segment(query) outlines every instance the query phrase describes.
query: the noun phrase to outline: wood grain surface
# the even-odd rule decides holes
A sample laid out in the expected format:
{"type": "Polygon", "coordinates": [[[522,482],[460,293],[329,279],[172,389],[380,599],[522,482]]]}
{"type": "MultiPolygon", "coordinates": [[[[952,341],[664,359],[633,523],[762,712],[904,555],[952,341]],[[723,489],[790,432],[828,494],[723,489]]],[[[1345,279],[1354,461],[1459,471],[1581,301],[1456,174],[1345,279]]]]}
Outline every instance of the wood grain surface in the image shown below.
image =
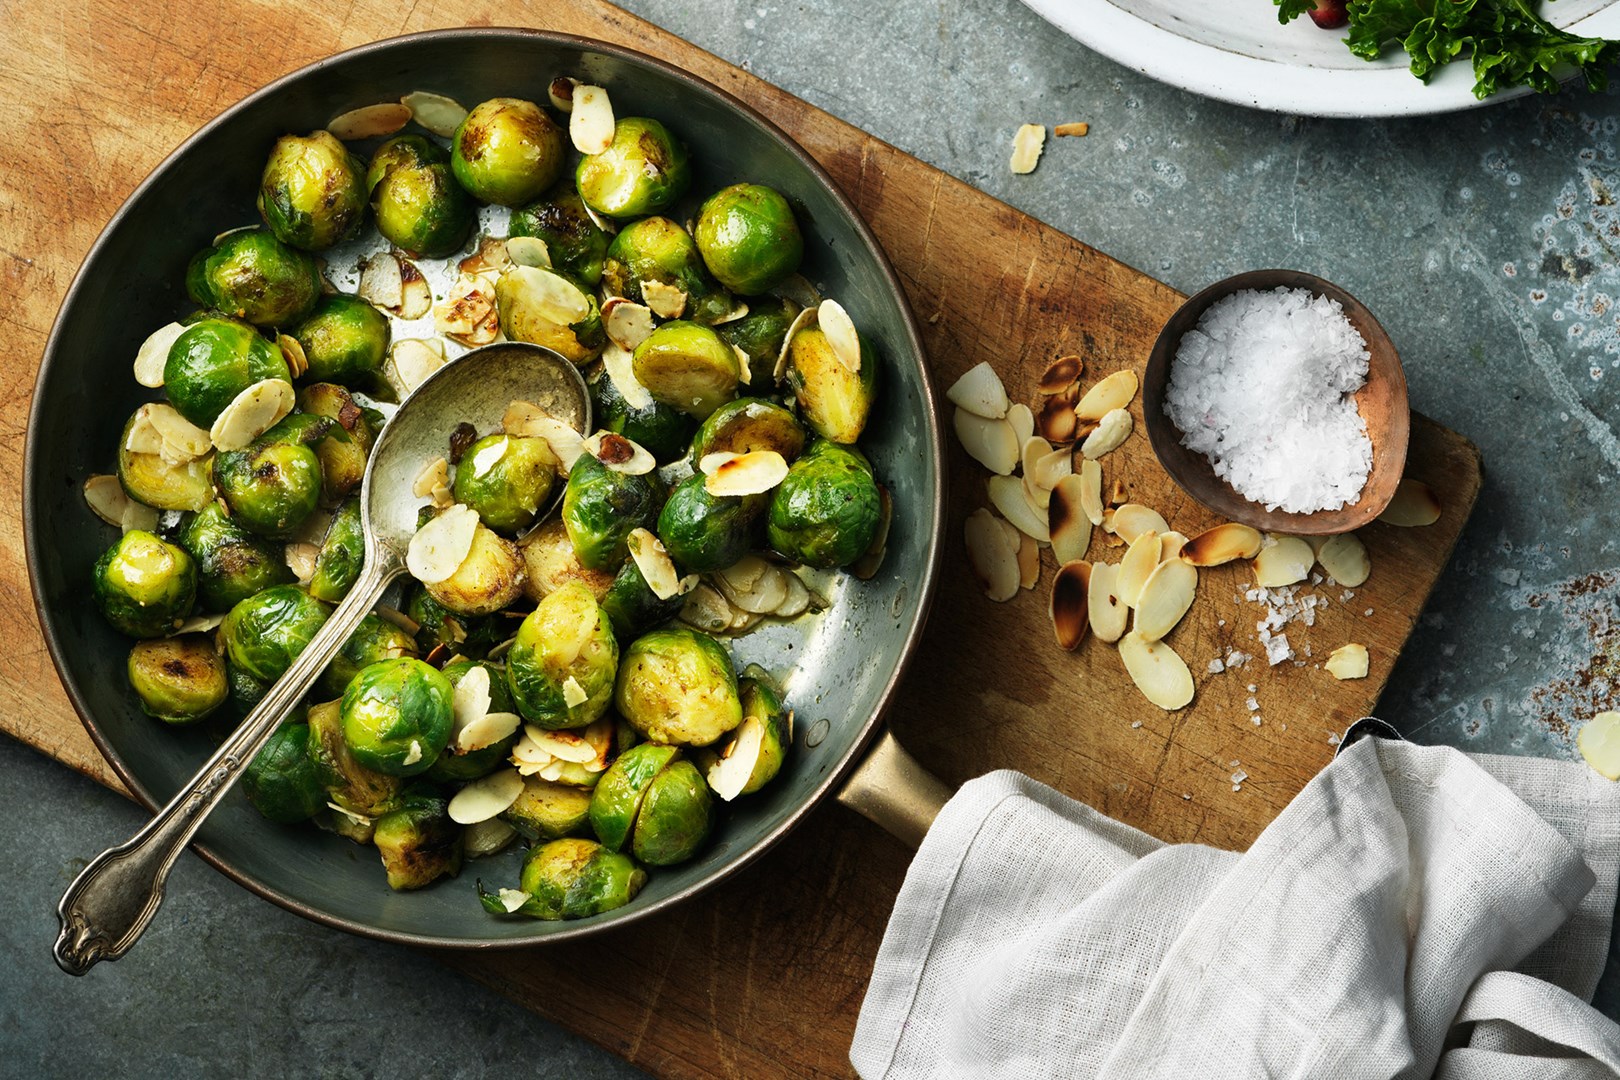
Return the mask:
{"type": "MultiPolygon", "coordinates": [[[[222,0],[204,20],[171,0],[124,6],[97,0],[76,9],[26,0],[8,6],[12,48],[0,73],[0,97],[14,128],[0,144],[0,267],[7,303],[0,311],[0,478],[12,506],[19,505],[26,412],[43,343],[72,274],[104,223],[141,178],[200,124],[267,81],[332,52],[394,34],[452,25],[518,24],[600,37],[665,57],[748,101],[792,134],[825,165],[863,211],[902,275],[942,387],[980,359],[992,362],[1017,400],[1032,400],[1035,377],[1054,356],[1075,351],[1087,358],[1087,381],[1123,366],[1140,368],[1178,293],[688,44],[598,0],[528,3],[427,0],[408,6],[369,0],[311,8],[222,0]]],[[[1442,521],[1427,529],[1366,528],[1374,576],[1344,604],[1337,589],[1313,628],[1289,627],[1290,642],[1311,662],[1206,674],[1208,660],[1233,648],[1255,654],[1256,604],[1236,601],[1250,573],[1237,565],[1204,572],[1195,609],[1169,639],[1198,678],[1194,705],[1173,715],[1152,708],[1131,687],[1114,650],[1090,641],[1074,656],[1055,647],[1045,612],[1051,555],[1036,591],[993,605],[974,587],[960,539],[964,516],[985,503],[985,473],[952,442],[944,581],[916,666],[890,719],[902,743],[952,785],[994,768],[1017,768],[1163,839],[1244,847],[1333,753],[1328,735],[1371,709],[1461,529],[1480,486],[1479,454],[1464,438],[1415,416],[1408,472],[1430,482],[1445,503],[1442,521]],[[1366,643],[1373,662],[1368,679],[1338,684],[1315,664],[1346,640],[1366,643]],[[1251,721],[1250,684],[1264,722],[1251,721]]],[[[502,954],[444,954],[443,960],[663,1077],[846,1075],[849,1035],[908,852],[869,824],[828,805],[752,868],[667,916],[578,944],[502,954]]],[[[0,729],[112,787],[118,784],[73,715],[53,673],[31,606],[18,516],[0,520],[0,729]]],[[[1140,430],[1103,468],[1189,536],[1212,521],[1163,477],[1140,430]]],[[[1092,555],[1119,559],[1097,533],[1092,555]]]]}

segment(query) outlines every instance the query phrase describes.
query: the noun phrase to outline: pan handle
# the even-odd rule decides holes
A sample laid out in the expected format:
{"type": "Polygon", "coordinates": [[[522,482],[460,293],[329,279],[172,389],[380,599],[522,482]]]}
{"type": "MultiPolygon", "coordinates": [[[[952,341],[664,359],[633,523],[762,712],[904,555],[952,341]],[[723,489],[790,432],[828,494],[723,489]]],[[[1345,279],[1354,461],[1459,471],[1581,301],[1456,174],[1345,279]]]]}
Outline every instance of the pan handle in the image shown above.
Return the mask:
{"type": "Polygon", "coordinates": [[[883,828],[913,850],[917,848],[934,820],[952,794],[952,790],[926,769],[897,742],[886,727],[838,793],[838,801],[883,828]]]}

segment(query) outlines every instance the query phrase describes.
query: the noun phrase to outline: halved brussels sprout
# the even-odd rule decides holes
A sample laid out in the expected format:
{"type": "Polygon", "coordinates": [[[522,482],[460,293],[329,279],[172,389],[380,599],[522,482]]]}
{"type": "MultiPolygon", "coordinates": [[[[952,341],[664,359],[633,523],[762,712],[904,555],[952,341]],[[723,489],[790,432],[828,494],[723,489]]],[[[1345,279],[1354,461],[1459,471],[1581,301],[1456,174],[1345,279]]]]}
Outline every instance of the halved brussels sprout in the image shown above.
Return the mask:
{"type": "Polygon", "coordinates": [[[853,444],[863,432],[875,398],[877,370],[876,357],[866,340],[860,339],[860,372],[852,372],[838,359],[821,328],[806,326],[795,333],[788,347],[787,381],[796,396],[801,415],[808,426],[824,438],[836,443],[853,444]]]}
{"type": "Polygon", "coordinates": [[[188,326],[172,344],[165,363],[165,389],[173,406],[191,423],[206,430],[238,395],[259,381],[274,379],[291,382],[291,375],[281,350],[252,327],[236,319],[208,316],[188,326]]]}
{"type": "Polygon", "coordinates": [[[495,296],[501,328],[508,338],[549,348],[578,365],[583,365],[599,355],[606,341],[597,300],[588,289],[557,272],[536,267],[514,266],[501,275],[496,283],[495,296]]]}
{"type": "Polygon", "coordinates": [[[403,795],[401,806],[377,819],[373,840],[379,851],[390,888],[399,891],[419,889],[444,876],[454,877],[460,870],[463,857],[463,829],[449,818],[447,800],[429,786],[415,785],[403,795]]]}
{"type": "Polygon", "coordinates": [[[293,332],[308,362],[308,369],[301,378],[314,384],[338,384],[355,389],[370,390],[378,385],[391,337],[390,325],[386,316],[370,304],[354,296],[335,294],[322,297],[313,311],[293,332]]]}
{"type": "Polygon", "coordinates": [[[514,701],[524,718],[547,730],[584,727],[602,716],[612,701],[619,650],[607,617],[585,586],[570,582],[546,596],[522,622],[514,643],[506,656],[507,680],[514,701]]]}
{"type": "Polygon", "coordinates": [[[599,227],[584,207],[583,201],[571,183],[561,180],[537,201],[512,212],[508,234],[513,237],[535,237],[547,244],[552,266],[593,288],[601,281],[604,260],[610,240],[609,234],[599,227]]]}
{"type": "Polygon", "coordinates": [[[261,178],[257,206],[267,226],[282,243],[309,251],[321,251],[355,235],[363,222],[366,200],[362,165],[332,133],[319,129],[305,137],[286,135],[276,141],[261,178]]]}
{"type": "Polygon", "coordinates": [[[805,431],[791,412],[780,405],[760,398],[742,397],[722,405],[704,421],[692,441],[690,459],[695,468],[705,455],[718,452],[743,453],[764,450],[777,451],[789,465],[802,453],[806,439],[805,431]]]}
{"type": "Polygon", "coordinates": [[[309,754],[321,784],[333,802],[356,814],[376,818],[398,807],[405,785],[401,778],[366,767],[352,753],[345,739],[340,700],[310,706],[307,712],[309,731],[309,754]]]}
{"type": "Polygon", "coordinates": [[[361,404],[347,388],[336,383],[318,382],[305,386],[298,391],[296,400],[298,411],[334,420],[360,447],[367,456],[384,421],[380,413],[361,404]]]}
{"type": "Polygon", "coordinates": [[[714,328],[726,342],[742,350],[749,360],[748,388],[755,393],[775,393],[774,369],[792,323],[800,311],[798,305],[779,298],[766,296],[749,298],[748,313],[740,319],[718,325],[714,328]]]}
{"type": "Polygon", "coordinates": [[[424,656],[441,646],[453,653],[476,659],[483,657],[506,636],[504,629],[492,618],[460,615],[450,610],[433,598],[421,583],[413,583],[408,587],[405,614],[419,626],[415,639],[424,656]]]}
{"type": "Polygon", "coordinates": [[[558,468],[557,459],[543,439],[496,434],[479,439],[464,451],[455,470],[453,490],[455,499],[475,510],[486,527],[504,534],[515,535],[530,525],[550,497],[558,468]]]}
{"type": "Polygon", "coordinates": [[[632,363],[636,378],[654,398],[701,420],[735,397],[740,377],[740,366],[733,350],[711,328],[683,320],[674,320],[661,325],[634,350],[632,363]]]}
{"type": "Polygon", "coordinates": [[[475,529],[473,541],[467,556],[450,577],[426,586],[428,594],[449,611],[466,616],[489,615],[509,605],[522,594],[524,571],[523,562],[515,545],[480,522],[475,529]]]}
{"type": "Polygon", "coordinates": [[[666,217],[649,217],[629,225],[616,235],[607,252],[602,281],[606,293],[644,303],[650,298],[645,287],[655,282],[686,295],[681,310],[662,313],[708,325],[726,317],[735,309],[737,302],[707,271],[693,238],[679,225],[666,217]]]}
{"type": "Polygon", "coordinates": [[[193,723],[210,715],[226,701],[229,692],[224,661],[205,634],[188,634],[177,637],[144,640],[135,645],[128,658],[127,675],[147,714],[171,724],[182,725],[193,723]]]}
{"type": "Polygon", "coordinates": [[[335,697],[341,697],[354,677],[363,669],[383,660],[417,656],[418,651],[415,639],[400,627],[372,613],[367,613],[320,677],[319,688],[323,693],[335,697]]]}
{"type": "Polygon", "coordinates": [[[227,233],[214,245],[195,256],[187,274],[187,291],[194,302],[259,326],[290,326],[304,318],[314,307],[322,292],[321,276],[312,255],[281,242],[269,230],[254,228],[227,233]]]}
{"type": "Polygon", "coordinates": [[[123,490],[135,501],[163,510],[200,511],[213,502],[214,494],[211,472],[215,456],[212,452],[178,465],[165,461],[160,453],[130,451],[126,446],[138,411],[126,423],[120,438],[117,460],[117,475],[123,490]]]}
{"type": "Polygon", "coordinates": [[[341,505],[331,521],[316,558],[314,573],[308,584],[310,594],[320,600],[335,604],[342,601],[362,572],[365,559],[364,535],[358,499],[350,499],[341,505]]]}
{"type": "Polygon", "coordinates": [[[537,603],[552,591],[570,582],[579,582],[599,601],[606,595],[614,580],[613,573],[587,568],[581,563],[561,517],[547,520],[526,537],[520,549],[525,565],[525,595],[537,603]]]}
{"type": "Polygon", "coordinates": [[[486,910],[496,915],[519,914],[547,920],[584,918],[624,906],[640,891],[648,875],[626,855],[610,852],[592,840],[563,837],[532,849],[523,865],[519,887],[529,897],[515,913],[508,912],[498,894],[480,891],[480,900],[486,910]]]}
{"type": "Polygon", "coordinates": [[[767,538],[771,548],[790,560],[809,566],[827,569],[851,564],[870,548],[881,517],[881,499],[869,463],[856,448],[818,440],[790,468],[787,476],[774,492],[767,515],[767,538]]]}
{"type": "Polygon", "coordinates": [[[330,417],[304,412],[294,412],[286,417],[262,437],[266,441],[302,444],[313,450],[320,464],[321,485],[319,500],[326,506],[336,506],[362,483],[367,460],[367,445],[354,437],[349,431],[330,417]]]}
{"type": "Polygon", "coordinates": [[[628,117],[617,120],[612,144],[602,153],[584,157],[576,167],[575,178],[579,194],[591,208],[612,218],[632,218],[657,213],[675,203],[690,185],[691,173],[686,147],[659,122],[650,118],[628,117]]]}
{"type": "Polygon", "coordinates": [[[467,191],[481,201],[515,207],[539,197],[559,178],[565,163],[564,134],[559,126],[533,102],[514,98],[494,98],[476,105],[463,120],[451,139],[452,166],[456,178],[467,191]]]}
{"type": "Polygon", "coordinates": [[[700,773],[690,762],[680,758],[677,747],[645,743],[627,751],[607,770],[591,798],[591,823],[605,847],[615,851],[629,847],[637,858],[652,865],[670,865],[690,859],[706,840],[714,820],[712,796],[700,773]]]}
{"type": "Polygon", "coordinates": [[[433,258],[445,257],[459,250],[469,237],[476,219],[475,207],[453,175],[449,157],[443,149],[420,135],[404,135],[388,140],[377,149],[367,169],[366,182],[377,230],[384,238],[408,253],[433,258]]]}
{"type": "Polygon", "coordinates": [[[626,557],[628,534],[638,527],[652,528],[665,492],[656,473],[633,475],[610,469],[588,452],[577,459],[569,475],[562,506],[562,519],[580,563],[591,569],[612,570],[626,557]]]}
{"type": "Polygon", "coordinates": [[[598,371],[589,382],[595,422],[599,429],[620,434],[648,450],[660,466],[667,465],[682,457],[689,446],[696,423],[692,417],[671,406],[655,400],[643,409],[632,408],[604,368],[598,371]]]}
{"type": "Polygon", "coordinates": [[[290,539],[319,505],[323,479],[320,458],[308,442],[325,437],[335,426],[329,419],[293,413],[244,450],[219,452],[214,461],[213,480],[236,522],[251,532],[275,539],[290,539]]]}
{"type": "Polygon", "coordinates": [[[247,798],[266,819],[279,824],[293,824],[309,820],[326,807],[327,794],[309,752],[310,730],[307,722],[291,721],[282,725],[249,764],[243,774],[242,785],[247,798]]]}
{"type": "Polygon", "coordinates": [[[524,789],[517,800],[500,816],[530,841],[549,840],[582,833],[589,818],[593,798],[592,790],[545,780],[538,776],[525,777],[524,789]]]}
{"type": "Polygon", "coordinates": [[[711,744],[740,724],[742,714],[736,677],[729,653],[712,637],[682,625],[655,630],[634,641],[625,653],[616,680],[615,703],[621,716],[641,734],[655,742],[700,746],[711,744]]]}
{"type": "MultiPolygon", "coordinates": [[[[518,729],[505,739],[474,751],[464,753],[457,750],[454,737],[426,775],[429,780],[447,783],[463,783],[486,775],[502,766],[522,732],[518,729]]],[[[515,707],[506,684],[505,672],[501,667],[482,661],[460,658],[446,664],[441,671],[454,690],[470,670],[481,667],[489,677],[490,712],[516,712],[515,707]]]]}
{"type": "Polygon", "coordinates": [[[684,597],[679,595],[661,600],[648,585],[638,565],[633,558],[626,558],[607,593],[599,601],[602,608],[609,616],[617,640],[629,640],[679,612],[684,602],[684,597]]]}
{"type": "Polygon", "coordinates": [[[664,505],[657,521],[657,535],[676,564],[688,572],[703,573],[724,569],[733,565],[754,546],[756,527],[760,514],[758,501],[752,498],[712,495],[707,490],[703,473],[695,473],[675,487],[664,505]]]}
{"type": "Polygon", "coordinates": [[[281,546],[251,534],[235,523],[216,501],[209,501],[179,532],[178,541],[196,563],[198,570],[198,600],[203,611],[226,612],[243,600],[264,589],[295,581],[293,573],[286,564],[281,546]]]}
{"type": "Polygon", "coordinates": [[[439,671],[418,659],[404,657],[379,661],[358,671],[343,694],[341,708],[344,741],[357,761],[368,768],[395,776],[412,776],[427,771],[446,746],[453,726],[451,685],[439,671]]]}
{"type": "Polygon", "coordinates": [[[629,845],[643,800],[651,783],[679,754],[679,747],[650,743],[644,743],[628,749],[607,769],[591,795],[589,809],[592,828],[607,850],[620,851],[629,845]]]}
{"type": "Polygon", "coordinates": [[[196,564],[184,550],[144,530],[132,530],[121,537],[98,559],[93,572],[93,596],[99,609],[114,628],[134,638],[154,638],[173,630],[193,609],[197,585],[196,564]]]}
{"type": "Polygon", "coordinates": [[[721,284],[734,292],[749,295],[763,294],[797,271],[803,254],[803,238],[791,207],[781,194],[764,185],[741,183],[722,189],[703,203],[695,227],[695,241],[708,269],[721,284]]]}

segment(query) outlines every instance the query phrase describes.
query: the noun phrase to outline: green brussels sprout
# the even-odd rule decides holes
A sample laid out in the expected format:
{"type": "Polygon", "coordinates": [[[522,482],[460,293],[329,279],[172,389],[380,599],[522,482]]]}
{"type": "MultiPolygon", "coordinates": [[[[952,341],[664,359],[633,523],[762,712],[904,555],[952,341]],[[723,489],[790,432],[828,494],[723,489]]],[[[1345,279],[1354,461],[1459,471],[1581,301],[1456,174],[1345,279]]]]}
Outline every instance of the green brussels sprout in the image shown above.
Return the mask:
{"type": "Polygon", "coordinates": [[[788,347],[787,382],[795,394],[803,421],[817,434],[834,443],[854,444],[863,432],[875,398],[877,369],[876,357],[866,340],[861,338],[860,372],[851,372],[837,357],[820,327],[805,326],[795,333],[788,347]]]}
{"type": "Polygon", "coordinates": [[[372,613],[367,613],[320,677],[318,685],[322,692],[333,697],[341,697],[354,677],[363,669],[380,661],[404,657],[413,658],[419,653],[415,639],[402,628],[372,613]]]}
{"type": "Polygon", "coordinates": [[[368,455],[384,422],[382,415],[374,409],[363,406],[345,386],[329,382],[316,382],[303,387],[297,392],[296,403],[300,412],[332,420],[348,434],[368,455]]]}
{"type": "Polygon", "coordinates": [[[608,850],[619,851],[629,845],[646,791],[653,781],[680,752],[678,747],[652,743],[644,743],[628,749],[606,770],[590,797],[589,814],[593,831],[608,850]]]}
{"type": "Polygon", "coordinates": [[[171,724],[182,725],[193,723],[210,715],[226,701],[229,692],[224,661],[204,634],[188,634],[177,637],[151,639],[138,642],[131,651],[126,668],[129,680],[147,714],[171,724]]]}
{"type": "Polygon", "coordinates": [[[560,181],[536,201],[513,211],[509,226],[509,236],[538,238],[546,244],[553,267],[593,288],[600,282],[610,237],[588,213],[581,198],[570,182],[560,181]]]}
{"type": "Polygon", "coordinates": [[[606,594],[615,579],[613,573],[586,567],[580,562],[562,519],[557,517],[545,521],[525,538],[520,549],[525,565],[525,596],[537,603],[551,592],[570,582],[580,582],[599,602],[606,594]]]}
{"type": "Polygon", "coordinates": [[[789,330],[800,309],[796,304],[776,297],[754,297],[749,300],[747,315],[714,327],[723,339],[748,356],[749,377],[744,381],[753,393],[773,393],[775,388],[774,370],[789,330]]]}
{"type": "Polygon", "coordinates": [[[121,537],[98,559],[93,572],[93,597],[102,614],[115,629],[134,638],[158,637],[173,630],[193,609],[197,586],[196,564],[184,550],[144,530],[132,530],[121,537]]]}
{"type": "Polygon", "coordinates": [[[270,379],[292,382],[290,372],[281,350],[246,323],[230,318],[207,317],[187,327],[171,345],[165,364],[165,389],[173,406],[192,424],[207,430],[234,399],[253,384],[270,379]]]}
{"type": "Polygon", "coordinates": [[[709,271],[726,288],[746,296],[768,292],[798,270],[803,251],[803,239],[791,206],[781,194],[763,185],[740,183],[724,188],[702,203],[695,227],[695,242],[709,271]]]}
{"type": "Polygon", "coordinates": [[[686,147],[657,120],[629,116],[617,120],[612,144],[604,152],[584,157],[576,167],[575,182],[583,201],[596,211],[613,218],[635,218],[660,212],[680,198],[690,184],[691,172],[686,147]]]}
{"type": "Polygon", "coordinates": [[[210,501],[179,530],[178,541],[195,562],[198,570],[198,601],[204,611],[225,612],[253,594],[272,586],[291,583],[296,579],[285,561],[281,546],[251,534],[236,524],[217,502],[210,501]]]}
{"type": "Polygon", "coordinates": [[[549,840],[581,833],[589,819],[593,796],[591,791],[579,787],[545,780],[538,776],[525,777],[524,789],[517,800],[500,816],[526,838],[532,841],[549,840]]]}
{"type": "MultiPolygon", "coordinates": [[[[446,783],[463,783],[492,773],[506,761],[521,732],[521,727],[503,740],[469,752],[458,751],[453,738],[425,775],[428,780],[446,783]]],[[[515,709],[502,668],[489,663],[460,657],[440,669],[454,690],[474,668],[482,669],[488,677],[490,713],[513,713],[515,709]]]]}
{"type": "Polygon", "coordinates": [[[269,691],[271,684],[257,678],[233,664],[227,658],[226,667],[226,674],[229,691],[229,702],[233,709],[243,716],[247,715],[263,698],[269,691]]]}
{"type": "Polygon", "coordinates": [[[463,452],[455,471],[453,489],[455,499],[476,511],[484,525],[500,533],[514,536],[530,525],[551,494],[558,467],[557,459],[543,439],[496,434],[480,439],[463,452]]]}
{"type": "Polygon", "coordinates": [[[513,266],[497,279],[495,290],[496,303],[501,328],[508,338],[549,348],[578,365],[583,365],[599,356],[606,340],[597,299],[590,291],[558,272],[537,267],[513,266]]]}
{"type": "Polygon", "coordinates": [[[342,504],[332,519],[315,560],[314,572],[308,584],[308,592],[317,599],[335,604],[344,599],[364,569],[365,551],[361,512],[358,499],[349,499],[342,504]]]}
{"type": "Polygon", "coordinates": [[[772,549],[787,558],[804,565],[826,569],[849,565],[868,551],[878,530],[882,501],[868,461],[857,449],[819,440],[791,466],[787,476],[773,494],[767,516],[767,539],[772,549]]]}
{"type": "Polygon", "coordinates": [[[416,784],[403,795],[401,806],[377,819],[373,840],[379,851],[389,887],[397,892],[421,888],[444,876],[454,877],[460,870],[463,858],[463,829],[448,816],[448,801],[429,786],[416,784]]]}
{"type": "Polygon", "coordinates": [[[740,724],[742,715],[736,677],[729,653],[712,637],[684,626],[672,626],[652,631],[633,642],[625,653],[616,681],[615,704],[620,714],[638,733],[656,742],[700,746],[711,744],[740,724]]]}
{"type": "Polygon", "coordinates": [[[326,808],[327,795],[309,751],[310,729],[308,722],[290,721],[278,728],[244,771],[242,785],[247,798],[263,817],[277,824],[294,824],[308,820],[326,808]]]}
{"type": "Polygon", "coordinates": [[[126,423],[121,436],[117,456],[117,475],[124,492],[136,501],[161,510],[200,511],[215,499],[211,471],[215,456],[212,452],[178,465],[165,461],[161,453],[131,451],[128,446],[130,432],[139,413],[138,409],[126,423]]]}
{"type": "Polygon", "coordinates": [[[463,246],[475,225],[476,211],[466,192],[457,184],[446,152],[438,145],[419,135],[403,135],[391,139],[379,146],[367,168],[366,184],[377,229],[384,238],[408,253],[438,259],[452,254],[463,246]]]}
{"type": "Polygon", "coordinates": [[[562,173],[566,154],[563,131],[550,116],[531,101],[513,98],[494,98],[476,105],[461,122],[451,139],[451,161],[456,180],[477,200],[512,207],[532,201],[549,189],[562,173]]]}
{"type": "Polygon", "coordinates": [[[706,455],[718,452],[743,453],[768,450],[778,452],[789,465],[802,453],[806,439],[805,431],[791,412],[778,404],[758,398],[744,397],[727,403],[713,412],[701,425],[691,444],[690,460],[695,468],[706,455]]]}
{"type": "Polygon", "coordinates": [[[229,232],[194,259],[187,275],[188,294],[194,302],[259,326],[290,326],[302,320],[314,307],[322,292],[322,278],[312,255],[281,242],[270,231],[256,227],[229,232]]]}
{"type": "Polygon", "coordinates": [[[261,178],[257,206],[266,225],[280,242],[308,251],[322,251],[356,235],[362,223],[367,199],[362,166],[335,136],[323,129],[304,137],[286,135],[276,141],[261,178]]]}
{"type": "Polygon", "coordinates": [[[740,378],[740,366],[733,349],[708,327],[684,320],[665,322],[638,345],[633,354],[633,369],[636,377],[654,398],[702,421],[735,396],[740,378]]]}
{"type": "Polygon", "coordinates": [[[476,659],[482,658],[503,639],[503,628],[492,618],[461,615],[450,610],[433,598],[421,583],[413,583],[408,590],[404,613],[419,626],[415,639],[424,656],[441,646],[453,653],[476,659]]]}
{"type": "Polygon", "coordinates": [[[644,287],[655,282],[685,294],[685,305],[678,315],[707,326],[729,316],[737,306],[737,301],[708,274],[692,237],[675,222],[665,217],[649,217],[629,225],[616,235],[608,250],[601,282],[609,294],[644,303],[648,300],[644,287]]]}
{"type": "Polygon", "coordinates": [[[319,503],[335,507],[362,484],[369,448],[331,417],[304,412],[293,412],[261,437],[262,441],[304,445],[313,450],[319,463],[321,480],[319,503]]]}
{"type": "Polygon", "coordinates": [[[743,678],[739,684],[744,720],[728,739],[714,748],[702,748],[696,755],[711,789],[724,800],[758,791],[778,774],[791,741],[791,717],[773,688],[758,678],[743,678]]]}
{"type": "Polygon", "coordinates": [[[442,606],[459,615],[470,616],[490,615],[509,605],[522,594],[524,570],[523,562],[515,545],[480,522],[475,528],[473,540],[467,556],[449,578],[426,585],[427,593],[442,606]]]}
{"type": "Polygon", "coordinates": [[[633,558],[627,558],[619,570],[607,592],[598,602],[609,618],[617,640],[629,640],[679,612],[685,599],[679,595],[661,600],[648,585],[639,567],[633,558]]]}
{"type": "Polygon", "coordinates": [[[760,515],[757,501],[751,498],[711,495],[705,485],[706,477],[701,473],[695,473],[675,487],[659,515],[656,532],[670,556],[680,567],[689,572],[702,573],[725,569],[735,564],[754,546],[755,527],[760,515]]]}
{"type": "Polygon", "coordinates": [[[322,297],[312,313],[293,330],[292,334],[302,348],[309,367],[301,378],[315,384],[337,384],[355,389],[370,390],[378,385],[391,337],[390,325],[386,316],[370,304],[354,296],[334,294],[322,297]]]}
{"type": "Polygon", "coordinates": [[[678,747],[649,743],[628,749],[606,772],[591,797],[590,816],[593,829],[607,850],[618,851],[628,847],[637,858],[652,865],[670,865],[690,859],[706,840],[714,820],[713,799],[700,773],[690,762],[680,758],[678,747]]]}
{"type": "Polygon", "coordinates": [[[265,684],[273,683],[283,675],[324,624],[330,613],[330,607],[308,595],[304,589],[295,585],[278,585],[264,590],[237,604],[226,616],[220,630],[226,655],[233,666],[265,684]]]}
{"type": "Polygon", "coordinates": [[[529,897],[515,912],[509,912],[499,895],[479,889],[479,898],[485,910],[497,915],[519,914],[546,920],[578,919],[602,913],[628,904],[645,884],[647,874],[626,855],[607,851],[597,842],[580,838],[560,838],[531,849],[520,874],[520,890],[529,897]]]}
{"type": "Polygon", "coordinates": [[[684,412],[655,400],[643,409],[634,408],[628,403],[604,368],[599,370],[589,381],[594,420],[599,429],[620,434],[648,450],[660,466],[671,464],[685,455],[697,423],[684,412]]]}
{"type": "MultiPolygon", "coordinates": [[[[309,754],[321,784],[331,801],[353,813],[370,818],[376,818],[399,807],[405,785],[401,778],[369,768],[357,759],[346,742],[340,700],[310,706],[306,713],[309,729],[309,754]]],[[[360,842],[369,842],[371,837],[369,830],[360,842]]]]}
{"type": "Polygon", "coordinates": [[[582,728],[601,717],[611,702],[619,650],[607,617],[585,586],[570,582],[546,596],[524,620],[506,657],[507,682],[520,715],[543,729],[582,728]]]}
{"type": "Polygon", "coordinates": [[[214,460],[213,479],[235,522],[257,535],[276,539],[290,539],[316,509],[321,498],[323,478],[319,455],[307,442],[325,437],[335,426],[329,419],[292,413],[244,450],[219,452],[214,460]]]}
{"type": "Polygon", "coordinates": [[[357,761],[368,768],[395,776],[412,776],[426,771],[446,746],[453,726],[452,705],[453,691],[444,674],[416,658],[402,657],[378,661],[360,670],[350,682],[342,697],[341,710],[344,741],[357,761]]]}
{"type": "Polygon", "coordinates": [[[635,528],[650,527],[655,523],[664,491],[656,473],[632,475],[609,468],[589,453],[580,455],[569,474],[562,505],[562,520],[580,563],[589,569],[611,571],[627,556],[627,537],[635,528]]]}

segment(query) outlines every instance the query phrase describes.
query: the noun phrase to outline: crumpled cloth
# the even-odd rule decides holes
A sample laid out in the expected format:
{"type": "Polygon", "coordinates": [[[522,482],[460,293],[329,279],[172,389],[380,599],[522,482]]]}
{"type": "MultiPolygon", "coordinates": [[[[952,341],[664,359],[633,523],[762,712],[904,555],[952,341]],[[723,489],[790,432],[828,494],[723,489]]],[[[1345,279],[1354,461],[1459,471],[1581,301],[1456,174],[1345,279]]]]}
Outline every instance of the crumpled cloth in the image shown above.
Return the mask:
{"type": "Polygon", "coordinates": [[[850,1054],[863,1078],[1109,1078],[1115,1080],[1442,1078],[1446,1080],[1576,1080],[1620,1076],[1620,1027],[1587,1004],[1605,963],[1620,867],[1620,788],[1580,763],[1466,755],[1454,749],[1367,738],[1349,747],[1313,779],[1244,854],[1159,842],[1015,772],[995,772],[969,783],[944,807],[911,865],[877,959],[850,1054]]]}

